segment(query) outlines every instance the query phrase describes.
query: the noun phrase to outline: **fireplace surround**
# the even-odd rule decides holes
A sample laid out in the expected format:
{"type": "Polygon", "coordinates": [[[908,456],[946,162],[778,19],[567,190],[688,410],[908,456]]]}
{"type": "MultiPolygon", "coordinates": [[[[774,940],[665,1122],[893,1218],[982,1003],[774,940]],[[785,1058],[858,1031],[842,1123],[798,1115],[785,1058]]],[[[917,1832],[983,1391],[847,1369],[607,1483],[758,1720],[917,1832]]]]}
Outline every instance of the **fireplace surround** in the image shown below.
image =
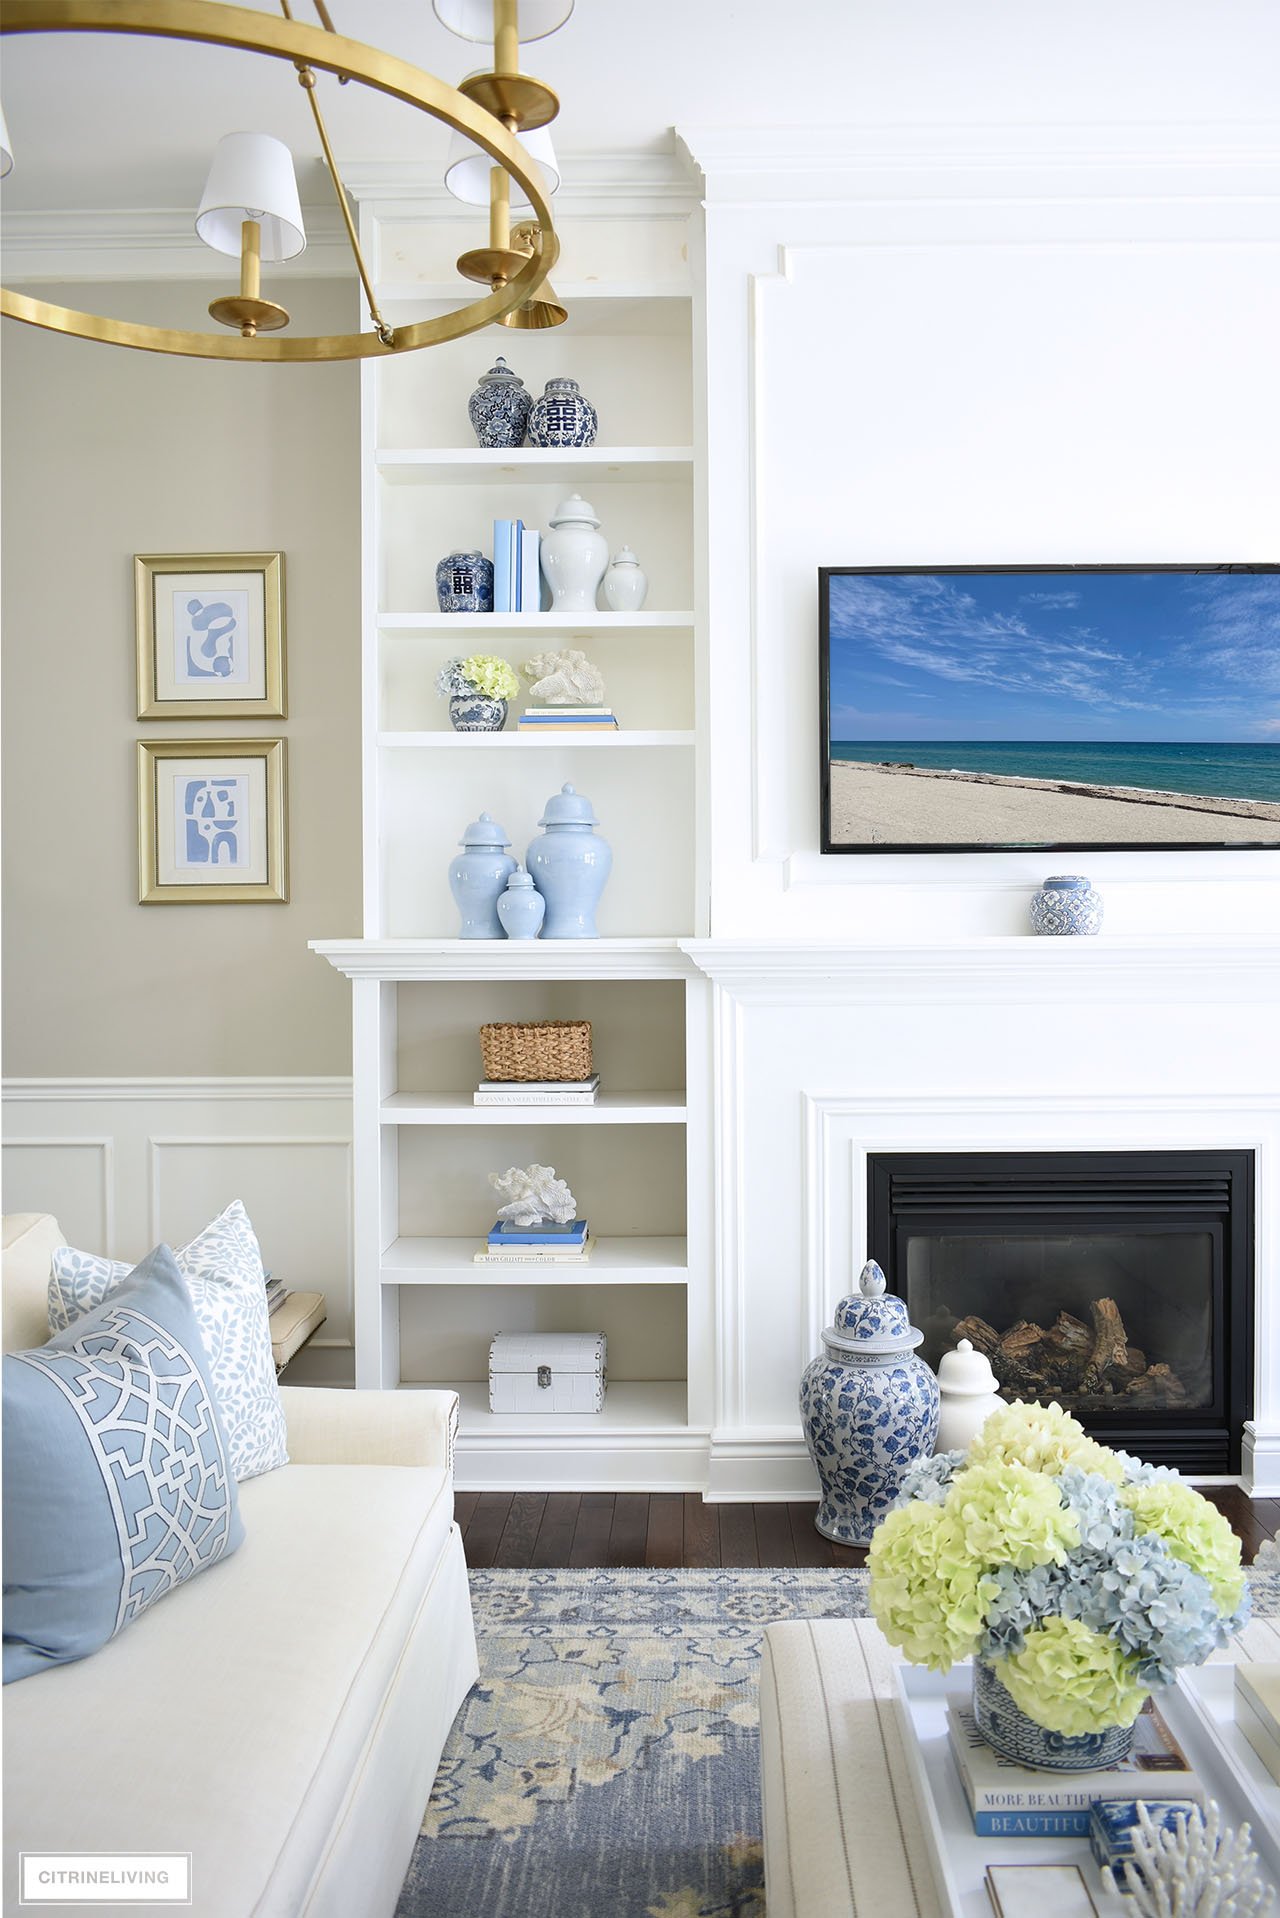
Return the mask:
{"type": "Polygon", "coordinates": [[[1203,1475],[1239,1472],[1244,1421],[1251,1417],[1254,1370],[1254,1155],[1249,1151],[1147,1150],[1094,1152],[871,1153],[867,1161],[870,1251],[892,1274],[926,1340],[921,1355],[932,1365],[963,1336],[988,1354],[1006,1397],[1057,1399],[1097,1437],[1156,1463],[1203,1475]]]}

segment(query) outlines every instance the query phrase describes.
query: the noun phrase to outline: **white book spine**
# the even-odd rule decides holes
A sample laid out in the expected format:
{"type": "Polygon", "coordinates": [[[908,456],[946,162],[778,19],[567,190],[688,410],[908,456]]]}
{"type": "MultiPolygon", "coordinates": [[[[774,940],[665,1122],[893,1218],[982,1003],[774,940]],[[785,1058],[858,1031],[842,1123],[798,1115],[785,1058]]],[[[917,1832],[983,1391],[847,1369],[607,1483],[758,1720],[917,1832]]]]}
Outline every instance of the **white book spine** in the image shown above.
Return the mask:
{"type": "Polygon", "coordinates": [[[585,1093],[556,1094],[548,1093],[484,1093],[478,1092],[473,1095],[473,1104],[479,1106],[536,1106],[591,1105],[597,1103],[597,1095],[594,1091],[585,1093]]]}

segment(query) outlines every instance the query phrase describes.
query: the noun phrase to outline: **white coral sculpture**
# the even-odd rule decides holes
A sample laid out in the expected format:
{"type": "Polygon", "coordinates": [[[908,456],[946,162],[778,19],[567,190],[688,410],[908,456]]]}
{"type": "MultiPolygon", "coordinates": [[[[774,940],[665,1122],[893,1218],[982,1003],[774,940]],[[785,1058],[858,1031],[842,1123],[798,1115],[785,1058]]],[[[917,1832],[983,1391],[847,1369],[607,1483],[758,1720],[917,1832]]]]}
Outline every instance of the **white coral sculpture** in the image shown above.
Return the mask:
{"type": "Polygon", "coordinates": [[[602,673],[578,650],[540,652],[520,669],[531,683],[532,696],[551,705],[562,704],[598,705],[603,703],[604,685],[602,673]]]}
{"type": "Polygon", "coordinates": [[[544,1223],[566,1224],[577,1216],[575,1199],[566,1182],[557,1176],[553,1167],[532,1164],[526,1168],[511,1168],[503,1173],[490,1173],[489,1182],[508,1201],[499,1210],[497,1220],[519,1226],[532,1226],[544,1223]]]}
{"type": "Polygon", "coordinates": [[[1250,1827],[1246,1822],[1236,1831],[1222,1828],[1219,1806],[1211,1800],[1205,1814],[1197,1808],[1189,1816],[1176,1818],[1173,1830],[1156,1828],[1145,1805],[1138,1803],[1139,1828],[1133,1833],[1133,1858],[1124,1864],[1122,1884],[1108,1866],[1101,1875],[1108,1894],[1126,1891],[1132,1895],[1135,1910],[1143,1918],[1255,1918],[1271,1909],[1276,1894],[1261,1876],[1257,1855],[1249,1845],[1250,1827]]]}

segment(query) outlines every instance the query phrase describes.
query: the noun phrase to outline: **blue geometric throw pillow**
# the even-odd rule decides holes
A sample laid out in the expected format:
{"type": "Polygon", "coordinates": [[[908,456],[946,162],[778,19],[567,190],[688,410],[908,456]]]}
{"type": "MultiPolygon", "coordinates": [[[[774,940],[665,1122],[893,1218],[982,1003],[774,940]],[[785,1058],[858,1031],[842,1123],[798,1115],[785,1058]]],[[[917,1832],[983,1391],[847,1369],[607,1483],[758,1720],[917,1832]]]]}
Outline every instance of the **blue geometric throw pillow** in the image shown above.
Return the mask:
{"type": "MultiPolygon", "coordinates": [[[[273,1360],[261,1252],[243,1204],[238,1199],[174,1256],[187,1283],[200,1329],[218,1405],[227,1434],[235,1477],[241,1481],[287,1464],[286,1424],[273,1360]]],[[[49,1291],[50,1332],[64,1330],[112,1294],[131,1272],[127,1264],[64,1246],[53,1253],[49,1291]]]]}
{"type": "Polygon", "coordinates": [[[86,1656],[99,1648],[177,1585],[235,1551],[243,1537],[236,1487],[190,1294],[168,1246],[153,1251],[104,1302],[41,1348],[5,1356],[3,1417],[4,1683],[86,1656]]]}

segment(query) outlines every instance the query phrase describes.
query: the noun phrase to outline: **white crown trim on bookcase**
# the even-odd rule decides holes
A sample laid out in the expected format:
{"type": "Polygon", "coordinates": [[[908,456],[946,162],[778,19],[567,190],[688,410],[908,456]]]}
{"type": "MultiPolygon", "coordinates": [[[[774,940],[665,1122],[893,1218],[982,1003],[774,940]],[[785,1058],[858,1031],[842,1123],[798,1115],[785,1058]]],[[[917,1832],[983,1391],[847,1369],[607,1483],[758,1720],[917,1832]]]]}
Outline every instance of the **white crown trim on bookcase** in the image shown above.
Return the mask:
{"type": "MultiPolygon", "coordinates": [[[[2,221],[6,284],[33,280],[45,282],[135,280],[160,281],[225,278],[225,259],[196,238],[191,207],[152,209],[7,212],[2,221]]],[[[289,267],[292,277],[346,279],[350,270],[350,250],[336,206],[306,207],[307,248],[289,267]]]]}
{"type": "MultiPolygon", "coordinates": [[[[700,199],[700,176],[683,155],[619,150],[560,154],[562,181],[555,200],[557,214],[579,217],[687,217],[700,199]]],[[[460,202],[448,192],[437,170],[401,161],[343,163],[343,177],[352,198],[380,217],[414,218],[416,208],[422,218],[475,222],[475,209],[460,202]]]]}

